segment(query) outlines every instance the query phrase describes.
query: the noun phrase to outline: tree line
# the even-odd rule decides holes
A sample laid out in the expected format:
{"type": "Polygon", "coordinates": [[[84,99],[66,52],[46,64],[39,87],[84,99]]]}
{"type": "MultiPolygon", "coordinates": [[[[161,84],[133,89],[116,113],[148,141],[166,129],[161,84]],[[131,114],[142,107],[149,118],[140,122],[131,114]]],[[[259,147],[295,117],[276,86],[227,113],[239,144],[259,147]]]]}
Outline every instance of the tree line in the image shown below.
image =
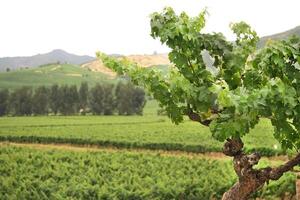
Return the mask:
{"type": "Polygon", "coordinates": [[[135,114],[142,115],[144,106],[146,102],[145,93],[143,89],[134,86],[129,82],[120,81],[117,85],[106,83],[98,83],[90,89],[86,82],[82,83],[78,89],[76,85],[60,85],[55,84],[50,87],[40,86],[34,89],[31,87],[25,86],[11,91],[7,89],[0,90],[0,116],[8,115],[17,116],[44,115],[52,114],[57,115],[69,115],[80,114],[84,115],[88,113],[96,115],[111,115],[115,114],[124,115],[133,115],[135,114]]]}

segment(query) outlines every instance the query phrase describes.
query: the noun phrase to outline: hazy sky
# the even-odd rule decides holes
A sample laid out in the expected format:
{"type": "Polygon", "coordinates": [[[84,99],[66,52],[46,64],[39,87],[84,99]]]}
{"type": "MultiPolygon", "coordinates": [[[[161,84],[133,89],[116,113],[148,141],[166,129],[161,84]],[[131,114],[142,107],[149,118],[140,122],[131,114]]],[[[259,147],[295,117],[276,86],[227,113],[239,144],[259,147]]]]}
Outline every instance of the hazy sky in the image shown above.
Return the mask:
{"type": "Polygon", "coordinates": [[[177,12],[184,11],[193,16],[197,15],[204,7],[207,7],[209,14],[207,22],[206,32],[214,31],[224,33],[227,38],[233,39],[229,27],[230,22],[246,21],[257,31],[260,36],[281,32],[300,25],[300,0],[195,0],[91,0],[0,0],[0,57],[23,55],[31,55],[39,53],[44,53],[56,49],[63,49],[72,53],[94,55],[97,50],[109,53],[132,54],[140,54],[158,52],[166,52],[169,50],[158,42],[150,37],[149,14],[155,11],[160,11],[166,6],[172,6],[177,12]]]}

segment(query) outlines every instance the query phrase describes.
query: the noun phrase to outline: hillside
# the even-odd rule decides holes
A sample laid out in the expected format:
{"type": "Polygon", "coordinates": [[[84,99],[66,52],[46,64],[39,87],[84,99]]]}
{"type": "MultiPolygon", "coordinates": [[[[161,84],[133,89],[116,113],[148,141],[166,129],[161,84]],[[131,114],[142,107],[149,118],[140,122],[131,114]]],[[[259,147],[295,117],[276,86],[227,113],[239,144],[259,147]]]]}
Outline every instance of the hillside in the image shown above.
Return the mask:
{"type": "MultiPolygon", "coordinates": [[[[62,64],[54,64],[42,65],[38,67],[32,68],[24,68],[15,70],[8,72],[0,72],[0,88],[7,88],[11,89],[16,88],[23,86],[33,86],[33,87],[41,85],[64,84],[73,84],[80,85],[81,82],[85,81],[92,85],[100,81],[117,82],[116,74],[109,69],[104,66],[100,60],[94,60],[79,66],[80,65],[62,64]]],[[[138,62],[141,66],[150,67],[154,66],[166,73],[168,67],[169,61],[167,58],[167,55],[161,54],[163,55],[141,55],[129,56],[128,59],[138,62]]]]}
{"type": "Polygon", "coordinates": [[[4,72],[0,73],[0,88],[9,88],[11,89],[23,86],[31,86],[36,87],[34,86],[44,85],[49,86],[56,83],[59,84],[73,84],[80,85],[84,81],[88,82],[90,85],[94,85],[96,82],[107,81],[114,81],[107,79],[107,76],[99,72],[94,72],[76,65],[64,64],[58,65],[60,64],[53,64],[47,65],[41,67],[30,69],[14,70],[16,71],[4,72]]]}
{"type": "Polygon", "coordinates": [[[20,57],[8,57],[0,58],[0,71],[4,71],[8,68],[12,70],[28,67],[31,68],[50,63],[65,63],[69,64],[78,65],[94,60],[95,60],[95,58],[90,56],[80,56],[73,54],[71,54],[65,51],[57,49],[52,51],[48,53],[35,55],[34,56],[20,57]]]}
{"type": "Polygon", "coordinates": [[[300,26],[298,26],[294,28],[286,31],[284,32],[279,33],[267,36],[262,37],[259,42],[258,45],[260,47],[264,46],[264,45],[267,41],[271,39],[271,40],[275,40],[286,39],[291,36],[294,35],[299,36],[300,38],[300,26]]]}
{"type": "Polygon", "coordinates": [[[140,65],[146,67],[156,66],[163,65],[170,65],[170,60],[169,62],[168,55],[166,54],[157,54],[153,55],[133,55],[127,56],[128,59],[139,64],[140,65]]]}
{"type": "Polygon", "coordinates": [[[101,61],[97,59],[97,60],[92,61],[84,64],[80,66],[83,68],[88,69],[94,72],[100,72],[106,75],[110,78],[112,78],[116,76],[116,73],[111,70],[105,66],[102,62],[103,61],[101,61]]]}
{"type": "MultiPolygon", "coordinates": [[[[154,55],[134,55],[126,56],[126,58],[130,60],[139,64],[140,66],[145,67],[156,67],[161,68],[164,72],[166,67],[166,66],[170,65],[170,62],[167,54],[158,54],[154,55]]],[[[107,76],[111,78],[115,77],[116,74],[112,71],[106,67],[104,65],[100,60],[95,60],[90,62],[89,62],[82,65],[83,68],[87,68],[91,70],[96,72],[100,72],[107,75],[107,76]]]]}

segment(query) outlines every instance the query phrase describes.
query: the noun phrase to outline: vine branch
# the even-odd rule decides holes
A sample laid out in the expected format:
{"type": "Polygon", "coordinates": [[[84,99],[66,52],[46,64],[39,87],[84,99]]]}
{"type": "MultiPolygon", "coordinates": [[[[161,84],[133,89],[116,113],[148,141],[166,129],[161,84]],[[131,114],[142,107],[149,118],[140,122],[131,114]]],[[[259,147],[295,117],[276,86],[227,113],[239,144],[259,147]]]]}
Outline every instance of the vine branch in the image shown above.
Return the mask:
{"type": "Polygon", "coordinates": [[[239,138],[234,138],[232,139],[227,139],[227,141],[224,145],[223,152],[225,155],[233,157],[234,169],[239,179],[239,181],[227,192],[223,196],[223,200],[239,200],[248,199],[251,194],[259,189],[264,186],[265,183],[268,183],[269,180],[278,180],[284,173],[292,170],[296,165],[300,164],[300,153],[290,160],[278,167],[268,167],[260,169],[252,169],[259,161],[261,157],[258,153],[246,154],[243,151],[243,141],[239,138]]]}

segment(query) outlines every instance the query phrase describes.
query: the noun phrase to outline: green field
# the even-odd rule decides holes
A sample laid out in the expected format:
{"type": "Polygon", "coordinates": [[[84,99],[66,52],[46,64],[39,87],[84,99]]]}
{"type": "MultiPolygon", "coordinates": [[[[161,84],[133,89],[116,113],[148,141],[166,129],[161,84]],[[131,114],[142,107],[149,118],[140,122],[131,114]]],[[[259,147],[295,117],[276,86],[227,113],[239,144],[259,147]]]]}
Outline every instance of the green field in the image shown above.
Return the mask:
{"type": "MultiPolygon", "coordinates": [[[[191,156],[183,152],[214,152],[222,150],[223,143],[213,139],[208,128],[187,119],[182,124],[176,125],[172,124],[166,116],[156,116],[158,106],[156,101],[148,101],[143,116],[43,116],[21,117],[0,117],[0,124],[0,185],[0,199],[108,199],[130,199],[134,200],[145,199],[149,200],[190,199],[220,199],[223,193],[235,183],[236,177],[232,167],[232,162],[230,158],[218,158],[207,156],[191,156]],[[29,143],[20,147],[5,142],[29,143]],[[47,146],[35,146],[31,143],[54,144],[47,146]],[[88,146],[85,148],[75,148],[71,145],[88,146]],[[91,144],[102,148],[88,148],[91,144]],[[180,150],[168,154],[168,150],[180,150]],[[167,152],[150,151],[155,149],[167,152]],[[123,148],[118,151],[114,148],[123,148]],[[61,146],[56,144],[68,144],[61,146]],[[137,149],[147,149],[143,151],[137,149]]],[[[263,119],[251,132],[243,138],[247,152],[258,150],[267,156],[284,153],[277,142],[273,137],[270,121],[263,119]]],[[[278,199],[287,194],[295,194],[295,174],[287,173],[278,181],[272,181],[254,196],[266,199],[278,199]]],[[[273,161],[263,158],[258,167],[281,164],[280,160],[273,161]]]]}
{"type": "MultiPolygon", "coordinates": [[[[222,143],[213,139],[208,128],[194,122],[187,120],[183,123],[179,125],[172,124],[168,118],[164,116],[148,115],[144,116],[53,116],[31,117],[4,117],[0,118],[0,139],[9,141],[22,142],[47,143],[68,143],[80,145],[88,145],[113,146],[123,148],[140,148],[151,149],[174,150],[181,150],[191,152],[201,152],[222,151],[222,143]]],[[[246,149],[250,151],[258,150],[265,155],[274,155],[282,152],[278,143],[273,137],[272,132],[272,128],[268,120],[262,120],[251,133],[244,137],[245,145],[246,149]],[[276,150],[274,144],[278,147],[276,150]]]]}
{"type": "MultiPolygon", "coordinates": [[[[118,80],[118,78],[112,78],[107,75],[100,72],[95,72],[77,65],[63,64],[50,64],[48,65],[44,65],[40,67],[35,68],[23,69],[16,70],[8,72],[0,72],[0,89],[6,88],[9,89],[14,89],[19,88],[23,86],[37,87],[42,85],[46,86],[50,86],[55,84],[64,85],[62,84],[70,85],[74,84],[78,86],[83,82],[87,82],[91,86],[92,86],[99,82],[105,82],[116,83],[118,80]]],[[[149,68],[156,68],[162,72],[162,73],[166,74],[168,70],[168,66],[162,65],[154,66],[149,68]]]]}
{"type": "Polygon", "coordinates": [[[60,84],[58,85],[67,84],[69,85],[74,84],[78,86],[83,82],[88,82],[91,86],[98,82],[105,81],[113,81],[105,75],[99,72],[94,72],[76,65],[62,64],[52,64],[36,68],[19,70],[8,72],[4,72],[0,73],[0,88],[4,88],[13,89],[18,88],[24,86],[29,86],[36,87],[41,85],[50,86],[54,84],[60,84]]]}
{"type": "MultiPolygon", "coordinates": [[[[108,152],[82,152],[66,150],[42,149],[35,149],[18,147],[2,144],[0,150],[0,199],[4,200],[9,199],[107,199],[141,200],[145,199],[150,200],[154,199],[158,200],[183,199],[220,199],[222,195],[236,180],[230,161],[226,160],[212,160],[193,158],[154,155],[139,153],[120,152],[116,153],[108,152]]],[[[259,193],[255,196],[263,197],[267,199],[275,199],[287,193],[295,193],[295,187],[293,184],[295,177],[292,173],[284,175],[278,182],[272,182],[259,193]]]]}

